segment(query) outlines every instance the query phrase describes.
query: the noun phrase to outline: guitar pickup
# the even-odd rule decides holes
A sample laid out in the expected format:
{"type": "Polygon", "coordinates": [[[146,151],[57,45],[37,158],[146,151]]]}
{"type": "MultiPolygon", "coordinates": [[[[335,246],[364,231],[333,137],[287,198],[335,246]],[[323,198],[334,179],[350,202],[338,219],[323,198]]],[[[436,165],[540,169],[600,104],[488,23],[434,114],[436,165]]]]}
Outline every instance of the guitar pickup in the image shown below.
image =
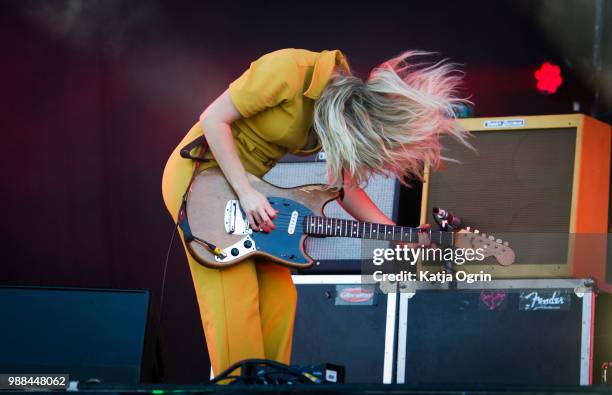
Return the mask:
{"type": "Polygon", "coordinates": [[[296,211],[294,210],[291,215],[291,216],[287,231],[289,235],[294,234],[297,223],[298,217],[299,215],[298,211],[296,211]]]}

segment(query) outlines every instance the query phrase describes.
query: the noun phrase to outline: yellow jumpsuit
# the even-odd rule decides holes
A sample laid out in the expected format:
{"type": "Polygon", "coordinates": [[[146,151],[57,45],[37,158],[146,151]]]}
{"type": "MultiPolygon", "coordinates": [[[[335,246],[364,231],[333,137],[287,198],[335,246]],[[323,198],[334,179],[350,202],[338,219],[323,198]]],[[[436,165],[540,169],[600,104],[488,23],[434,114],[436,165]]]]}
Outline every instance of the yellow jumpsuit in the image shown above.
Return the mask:
{"type": "MultiPolygon", "coordinates": [[[[289,364],[297,296],[289,269],[267,262],[251,259],[227,269],[209,269],[197,263],[186,251],[213,371],[215,376],[234,363],[247,358],[266,358],[289,364]]],[[[295,49],[283,49],[265,55],[252,63],[247,71],[229,86],[229,93],[242,118],[232,124],[231,129],[240,158],[247,171],[261,177],[286,153],[307,154],[316,152],[320,147],[308,151],[304,150],[312,124],[314,103],[328,82],[335,67],[340,67],[348,71],[348,64],[339,50],[318,52],[295,49]]],[[[162,183],[164,201],[175,223],[182,198],[193,171],[193,162],[180,157],[178,150],[202,134],[200,123],[196,123],[172,153],[165,167],[162,183]]],[[[217,165],[213,160],[203,163],[202,170],[217,165]]],[[[209,151],[206,156],[213,158],[209,151]]]]}

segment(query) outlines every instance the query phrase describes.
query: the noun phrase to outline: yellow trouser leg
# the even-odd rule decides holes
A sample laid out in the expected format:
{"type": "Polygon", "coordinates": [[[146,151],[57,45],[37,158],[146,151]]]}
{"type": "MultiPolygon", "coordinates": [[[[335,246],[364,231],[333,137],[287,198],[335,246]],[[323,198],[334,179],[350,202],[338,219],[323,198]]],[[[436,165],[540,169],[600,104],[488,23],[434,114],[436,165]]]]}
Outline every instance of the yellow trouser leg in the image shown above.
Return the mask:
{"type": "Polygon", "coordinates": [[[264,346],[259,307],[260,303],[259,298],[257,275],[254,262],[250,260],[244,261],[240,264],[226,269],[210,269],[201,265],[188,255],[189,264],[195,289],[213,372],[215,376],[234,363],[244,359],[259,358],[265,358],[264,346]]]}
{"type": "MultiPolygon", "coordinates": [[[[221,270],[205,268],[196,261],[186,252],[195,290],[212,366],[216,375],[234,363],[246,358],[270,358],[285,363],[289,363],[296,301],[296,293],[288,269],[264,262],[245,261],[233,267],[221,270]]],[[[162,184],[162,190],[165,203],[175,222],[182,197],[187,187],[193,171],[193,163],[180,157],[178,150],[201,134],[201,130],[193,128],[173,152],[165,168],[162,184]]]]}
{"type": "Polygon", "coordinates": [[[286,364],[290,363],[292,340],[297,299],[297,292],[292,280],[290,270],[269,262],[256,262],[259,285],[260,310],[265,353],[265,358],[275,360],[286,364]]]}

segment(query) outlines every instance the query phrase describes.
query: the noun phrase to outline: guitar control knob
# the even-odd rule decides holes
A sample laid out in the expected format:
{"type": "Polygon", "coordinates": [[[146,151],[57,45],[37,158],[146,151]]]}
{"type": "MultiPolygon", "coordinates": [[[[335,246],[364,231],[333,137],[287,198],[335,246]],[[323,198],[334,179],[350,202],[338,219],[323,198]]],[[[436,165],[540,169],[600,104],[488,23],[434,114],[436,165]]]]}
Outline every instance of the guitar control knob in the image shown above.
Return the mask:
{"type": "Polygon", "coordinates": [[[239,255],[239,251],[238,248],[232,248],[231,251],[230,250],[232,256],[237,256],[239,255]]]}
{"type": "Polygon", "coordinates": [[[247,247],[247,249],[252,247],[252,241],[250,240],[245,240],[243,244],[246,249],[247,247]]]}

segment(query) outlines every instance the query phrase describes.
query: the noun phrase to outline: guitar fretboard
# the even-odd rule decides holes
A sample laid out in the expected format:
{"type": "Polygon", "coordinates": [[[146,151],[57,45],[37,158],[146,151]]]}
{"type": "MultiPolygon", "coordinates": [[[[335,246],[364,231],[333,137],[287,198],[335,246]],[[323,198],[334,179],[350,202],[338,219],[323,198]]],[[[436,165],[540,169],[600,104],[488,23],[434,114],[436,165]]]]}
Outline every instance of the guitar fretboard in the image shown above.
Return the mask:
{"type": "MultiPolygon", "coordinates": [[[[419,239],[418,234],[424,230],[416,228],[382,224],[335,218],[331,218],[319,216],[306,216],[303,221],[304,233],[315,236],[336,237],[347,237],[369,239],[393,241],[402,241],[408,243],[418,243],[419,239]]],[[[440,246],[453,246],[453,233],[429,229],[425,231],[428,235],[430,240],[440,246]]]]}

